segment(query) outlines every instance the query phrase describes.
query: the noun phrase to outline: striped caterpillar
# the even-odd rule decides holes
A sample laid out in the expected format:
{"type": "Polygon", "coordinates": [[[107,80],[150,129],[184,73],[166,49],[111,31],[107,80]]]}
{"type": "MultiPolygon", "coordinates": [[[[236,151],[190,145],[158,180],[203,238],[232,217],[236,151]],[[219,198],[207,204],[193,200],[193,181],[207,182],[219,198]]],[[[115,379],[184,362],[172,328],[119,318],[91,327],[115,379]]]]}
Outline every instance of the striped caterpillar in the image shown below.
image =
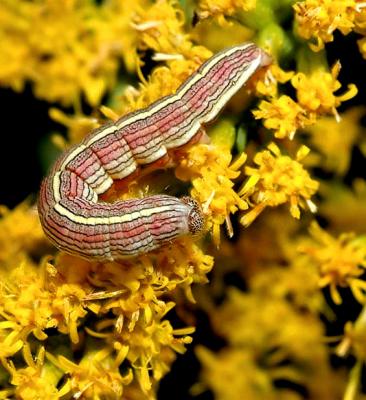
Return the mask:
{"type": "Polygon", "coordinates": [[[270,63],[269,56],[254,44],[247,43],[226,49],[209,59],[179,87],[175,94],[163,98],[144,109],[131,113],[112,123],[104,125],[90,133],[80,144],[69,149],[57,160],[48,177],[42,182],[38,204],[41,223],[46,234],[54,245],[65,252],[87,259],[105,261],[135,256],[155,249],[182,235],[195,234],[203,230],[204,220],[200,205],[190,197],[178,198],[166,195],[158,195],[112,203],[98,202],[98,196],[106,192],[112,185],[114,180],[120,180],[147,166],[155,168],[164,167],[177,149],[198,141],[202,134],[202,125],[212,121],[228,101],[259,68],[270,63]]]}

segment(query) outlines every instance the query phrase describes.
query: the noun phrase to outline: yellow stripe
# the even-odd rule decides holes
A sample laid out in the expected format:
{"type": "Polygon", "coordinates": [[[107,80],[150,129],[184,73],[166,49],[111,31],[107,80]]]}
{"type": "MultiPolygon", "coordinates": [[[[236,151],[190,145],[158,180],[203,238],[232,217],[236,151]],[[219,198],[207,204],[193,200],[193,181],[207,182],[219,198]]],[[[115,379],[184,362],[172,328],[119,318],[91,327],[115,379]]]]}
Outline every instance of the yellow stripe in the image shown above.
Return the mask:
{"type": "MultiPolygon", "coordinates": [[[[57,212],[62,215],[66,217],[73,222],[85,225],[106,224],[111,224],[124,223],[133,221],[142,217],[148,217],[155,213],[162,213],[168,211],[172,211],[172,205],[151,208],[124,214],[120,216],[100,217],[86,217],[79,215],[74,214],[59,203],[56,203],[54,207],[57,212]]],[[[176,211],[178,207],[174,206],[174,211],[176,211]]],[[[185,207],[182,203],[182,208],[185,207]]]]}

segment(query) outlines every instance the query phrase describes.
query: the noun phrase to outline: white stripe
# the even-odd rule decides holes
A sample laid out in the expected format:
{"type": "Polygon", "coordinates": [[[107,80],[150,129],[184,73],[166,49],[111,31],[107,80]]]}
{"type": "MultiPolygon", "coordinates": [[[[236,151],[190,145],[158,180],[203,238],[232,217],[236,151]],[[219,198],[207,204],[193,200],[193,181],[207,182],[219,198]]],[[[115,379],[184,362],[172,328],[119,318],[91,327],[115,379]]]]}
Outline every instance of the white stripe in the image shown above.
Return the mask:
{"type": "Polygon", "coordinates": [[[109,177],[100,184],[93,190],[98,194],[102,194],[106,192],[113,184],[113,180],[108,176],[109,177]]]}
{"type": "Polygon", "coordinates": [[[52,187],[53,193],[55,200],[56,204],[61,199],[60,194],[60,186],[61,176],[60,178],[61,172],[56,172],[53,178],[52,183],[52,187]]]}

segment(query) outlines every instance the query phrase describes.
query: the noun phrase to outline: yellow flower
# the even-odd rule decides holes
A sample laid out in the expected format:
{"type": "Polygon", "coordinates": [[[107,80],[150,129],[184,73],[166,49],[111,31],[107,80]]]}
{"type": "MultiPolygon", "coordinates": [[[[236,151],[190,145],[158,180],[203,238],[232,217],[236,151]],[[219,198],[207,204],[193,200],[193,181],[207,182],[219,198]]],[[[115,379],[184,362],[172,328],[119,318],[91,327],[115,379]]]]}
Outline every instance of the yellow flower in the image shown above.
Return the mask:
{"type": "Polygon", "coordinates": [[[170,61],[169,66],[164,66],[154,69],[148,80],[143,83],[139,84],[139,89],[128,87],[124,93],[123,99],[126,104],[121,104],[121,110],[123,113],[140,109],[149,105],[156,100],[164,96],[174,93],[181,83],[189,77],[210,54],[209,50],[205,50],[201,56],[202,58],[176,60],[170,61]]]}
{"type": "Polygon", "coordinates": [[[32,81],[35,96],[53,102],[57,101],[66,106],[77,105],[83,94],[92,106],[98,105],[104,93],[115,85],[122,57],[130,71],[135,66],[136,50],[136,33],[130,25],[130,21],[135,9],[145,4],[145,0],[139,0],[130,4],[112,1],[99,5],[88,0],[59,2],[48,1],[32,2],[21,0],[15,6],[13,0],[4,0],[0,6],[0,36],[2,44],[0,51],[0,82],[17,90],[22,90],[26,81],[32,81]],[[38,29],[33,29],[36,23],[38,29]]]}
{"type": "Polygon", "coordinates": [[[339,122],[340,119],[336,109],[341,103],[354,97],[357,93],[357,87],[353,84],[348,84],[348,90],[342,95],[337,96],[333,94],[342,86],[337,79],[340,69],[340,63],[336,63],[329,73],[322,68],[318,68],[306,75],[303,73],[284,72],[277,66],[272,66],[264,80],[258,82],[256,88],[258,94],[272,97],[269,101],[263,99],[259,104],[259,109],[253,111],[253,114],[256,119],[263,119],[266,128],[275,130],[275,137],[283,139],[287,137],[292,139],[298,129],[311,125],[315,123],[319,115],[332,113],[339,122]],[[291,79],[292,84],[297,91],[297,103],[287,95],[277,96],[278,91],[277,84],[286,82],[291,79]]]}
{"type": "Polygon", "coordinates": [[[122,396],[124,386],[129,385],[133,378],[132,371],[129,369],[122,375],[117,365],[111,356],[109,349],[95,350],[88,349],[85,353],[79,363],[72,362],[67,358],[61,355],[55,358],[51,353],[47,353],[47,358],[56,366],[66,374],[67,380],[61,390],[63,395],[71,394],[73,398],[81,398],[101,400],[105,398],[118,399],[122,396]]]}
{"type": "Polygon", "coordinates": [[[132,365],[131,372],[138,383],[143,393],[148,394],[155,388],[156,384],[169,370],[171,365],[175,358],[175,352],[182,353],[186,352],[185,345],[191,343],[192,338],[188,335],[194,333],[194,328],[186,328],[174,330],[168,320],[164,320],[163,317],[170,309],[174,307],[174,303],[169,303],[167,310],[162,307],[156,312],[151,313],[146,310],[144,313],[136,317],[136,326],[132,329],[119,323],[123,315],[122,313],[116,321],[107,320],[101,321],[97,326],[97,331],[87,330],[90,335],[105,341],[104,346],[105,352],[115,353],[113,364],[117,367],[127,365],[132,365]]]}
{"type": "Polygon", "coordinates": [[[309,45],[315,51],[319,51],[324,47],[324,43],[333,41],[333,35],[335,30],[339,30],[342,34],[346,35],[352,31],[354,27],[354,23],[355,15],[358,11],[357,6],[357,1],[353,0],[306,0],[294,4],[295,16],[297,24],[297,30],[300,36],[306,39],[312,39],[315,41],[309,45]]]}
{"type": "Polygon", "coordinates": [[[201,380],[204,386],[210,388],[218,399],[238,400],[243,398],[260,399],[297,398],[290,396],[292,392],[275,385],[275,380],[283,380],[296,383],[305,387],[311,398],[325,399],[330,400],[338,397],[341,392],[340,388],[328,383],[336,376],[328,364],[328,351],[323,339],[324,329],[316,315],[298,311],[283,299],[274,298],[267,294],[244,293],[232,288],[227,291],[227,300],[219,307],[213,307],[210,311],[210,316],[215,332],[225,339],[228,345],[215,354],[200,346],[197,350],[197,354],[203,366],[201,380]]]}
{"type": "Polygon", "coordinates": [[[282,95],[278,98],[274,98],[269,101],[263,100],[259,103],[259,109],[253,111],[253,114],[256,119],[264,119],[264,125],[266,128],[275,130],[274,134],[276,138],[284,138],[288,137],[292,139],[299,128],[301,128],[310,123],[306,115],[306,111],[297,103],[288,96],[286,95],[282,95]]]}
{"type": "Polygon", "coordinates": [[[213,257],[204,254],[191,238],[184,238],[168,248],[162,248],[154,257],[146,256],[134,260],[118,263],[91,263],[62,253],[56,260],[57,269],[46,261],[38,269],[31,265],[24,263],[10,272],[6,270],[2,277],[3,284],[0,288],[0,333],[2,357],[10,357],[27,344],[30,332],[39,340],[46,341],[48,337],[45,329],[56,327],[61,334],[68,335],[73,343],[80,343],[79,337],[84,337],[85,331],[98,338],[106,340],[105,346],[92,360],[94,367],[89,371],[89,356],[80,364],[73,363],[61,355],[55,365],[72,376],[62,389],[66,394],[71,391],[75,394],[87,392],[99,396],[107,386],[112,385],[111,392],[117,396],[121,394],[124,385],[131,381],[133,373],[143,392],[148,393],[155,390],[156,383],[165,375],[175,357],[175,352],[185,352],[185,345],[191,342],[189,335],[195,328],[173,329],[169,321],[163,319],[164,315],[175,306],[174,302],[161,300],[160,297],[180,287],[191,301],[194,301],[191,291],[191,285],[195,282],[207,282],[206,274],[212,269],[213,257]],[[97,332],[93,332],[89,327],[80,326],[81,320],[88,315],[89,310],[101,319],[96,321],[97,332]],[[120,376],[118,366],[126,359],[131,363],[132,369],[128,376],[120,376]],[[148,377],[151,369],[152,377],[148,377]]]}
{"type": "Polygon", "coordinates": [[[363,307],[355,322],[348,321],[344,327],[344,336],[342,340],[336,348],[336,352],[338,356],[343,357],[347,355],[351,352],[356,356],[357,360],[364,362],[366,359],[366,345],[365,347],[366,339],[366,306],[363,307]]]}
{"type": "MultiPolygon", "coordinates": [[[[199,246],[193,242],[192,238],[184,237],[165,247],[156,252],[153,257],[149,255],[145,255],[138,258],[121,262],[111,262],[102,264],[94,263],[88,263],[71,256],[63,255],[60,259],[57,266],[60,273],[68,277],[68,280],[72,280],[75,273],[80,282],[87,280],[91,281],[96,290],[95,299],[103,299],[105,294],[107,299],[111,298],[98,307],[96,311],[105,313],[111,310],[124,315],[125,321],[131,321],[130,329],[133,329],[134,321],[138,313],[150,308],[154,311],[155,307],[161,308],[165,304],[158,301],[159,296],[166,295],[179,287],[183,289],[189,299],[193,301],[190,290],[192,283],[203,283],[207,282],[206,274],[213,268],[213,257],[205,254],[199,246]],[[80,269],[77,274],[74,272],[76,268],[80,269]],[[109,292],[113,296],[108,296],[109,292]]],[[[88,300],[94,300],[94,295],[87,295],[88,300]]]]}
{"type": "Polygon", "coordinates": [[[153,3],[150,7],[140,7],[138,11],[134,17],[132,26],[138,34],[141,51],[148,48],[156,51],[155,58],[157,61],[164,60],[164,55],[167,56],[166,60],[173,59],[175,55],[179,59],[192,59],[199,56],[204,47],[193,45],[189,35],[184,29],[185,19],[184,13],[177,0],[161,0],[153,3]]]}
{"type": "MultiPolygon", "coordinates": [[[[62,111],[55,108],[51,108],[49,112],[50,117],[55,121],[65,126],[68,130],[68,137],[70,144],[76,144],[80,142],[85,136],[100,125],[98,121],[95,117],[90,116],[86,116],[82,114],[75,114],[71,116],[67,115],[62,111]]],[[[60,136],[56,137],[53,137],[54,142],[61,150],[65,150],[68,145],[65,141],[60,140],[60,136]]]]}
{"type": "MultiPolygon", "coordinates": [[[[126,359],[130,364],[134,375],[145,394],[155,390],[156,383],[165,375],[175,357],[175,352],[184,353],[186,344],[192,342],[189,336],[195,328],[186,328],[175,330],[164,317],[176,304],[171,301],[162,301],[161,296],[167,296],[175,290],[181,287],[189,300],[194,301],[190,288],[194,282],[207,282],[206,275],[213,267],[213,258],[207,255],[189,238],[182,238],[170,246],[161,249],[153,256],[147,255],[134,259],[121,262],[91,263],[66,255],[61,255],[58,259],[57,265],[59,273],[70,283],[65,288],[69,288],[72,281],[81,290],[87,281],[91,283],[95,291],[84,294],[83,305],[101,318],[96,323],[96,329],[92,330],[89,326],[85,327],[86,332],[95,337],[105,341],[103,348],[112,355],[115,353],[114,364],[121,365],[126,359]]],[[[58,291],[56,301],[60,295],[60,305],[65,294],[58,291]]],[[[73,306],[78,310],[78,301],[73,306]]]]}
{"type": "Polygon", "coordinates": [[[232,234],[232,230],[229,216],[239,210],[244,210],[248,208],[247,202],[239,197],[234,188],[234,181],[240,174],[239,170],[246,160],[246,156],[243,152],[236,161],[232,161],[232,156],[230,150],[225,146],[201,144],[190,148],[181,160],[176,172],[176,176],[182,180],[190,180],[193,187],[190,194],[201,204],[203,204],[204,211],[208,214],[207,221],[207,228],[212,231],[214,243],[218,246],[220,242],[220,225],[226,222],[230,234],[232,234]]]}
{"type": "Polygon", "coordinates": [[[341,103],[354,97],[357,93],[357,87],[353,84],[349,84],[347,92],[339,96],[335,96],[334,92],[338,90],[341,86],[340,82],[337,79],[341,66],[339,62],[334,64],[330,72],[318,69],[307,75],[303,73],[297,73],[291,80],[292,85],[297,89],[298,104],[310,113],[314,113],[318,115],[332,113],[338,118],[337,110],[336,109],[341,103]]]}
{"type": "Polygon", "coordinates": [[[147,81],[142,75],[141,71],[138,71],[142,82],[138,90],[132,87],[127,88],[124,94],[124,99],[127,103],[127,105],[122,106],[120,111],[132,111],[147,106],[157,99],[174,92],[184,80],[196,70],[200,65],[204,61],[213,54],[203,46],[194,45],[190,37],[185,31],[184,27],[185,21],[184,13],[175,0],[164,0],[156,2],[147,8],[140,8],[134,19],[133,27],[138,34],[141,50],[151,49],[155,52],[153,56],[153,60],[166,62],[168,66],[160,66],[154,70],[147,81]]]}
{"type": "Polygon", "coordinates": [[[10,267],[18,264],[26,258],[30,263],[30,255],[36,255],[45,245],[46,241],[41,227],[39,221],[36,209],[30,206],[28,202],[23,202],[17,206],[14,210],[10,210],[4,206],[0,206],[0,264],[2,267],[6,266],[10,267]]]}
{"type": "Polygon", "coordinates": [[[360,119],[364,113],[364,109],[359,108],[352,108],[348,110],[340,116],[339,122],[333,117],[322,117],[312,126],[305,129],[310,135],[310,142],[322,156],[320,166],[326,170],[333,171],[338,175],[344,175],[348,171],[351,159],[353,146],[356,145],[361,135],[360,119]]]}
{"type": "Polygon", "coordinates": [[[364,273],[366,266],[366,236],[357,236],[351,233],[343,233],[336,239],[320,227],[317,223],[313,222],[310,227],[310,233],[312,238],[300,245],[299,251],[308,255],[310,260],[319,268],[319,285],[322,287],[329,286],[331,295],[333,300],[336,304],[340,304],[342,299],[338,291],[337,287],[349,287],[357,301],[365,304],[366,296],[366,282],[359,277],[364,273]]]}
{"type": "Polygon", "coordinates": [[[250,178],[239,192],[240,196],[250,197],[253,202],[254,207],[241,218],[241,223],[245,226],[249,225],[267,206],[273,207],[290,202],[290,212],[293,217],[298,219],[300,216],[300,211],[299,207],[305,208],[305,204],[312,211],[317,210],[310,198],[318,189],[318,182],[312,179],[300,162],[308,153],[309,149],[303,146],[298,150],[295,160],[286,155],[282,155],[279,148],[273,143],[268,145],[268,149],[258,153],[254,156],[254,161],[258,168],[246,167],[245,172],[250,178]]]}
{"type": "Polygon", "coordinates": [[[32,400],[38,398],[49,400],[56,400],[63,396],[66,392],[57,389],[57,384],[62,374],[51,366],[49,362],[45,361],[45,351],[44,347],[40,347],[38,352],[34,359],[31,353],[30,345],[26,344],[23,349],[23,358],[26,363],[26,366],[22,368],[16,368],[13,362],[2,358],[2,363],[5,369],[9,372],[11,377],[10,383],[16,387],[10,391],[17,398],[25,400],[32,400]]]}
{"type": "Polygon", "coordinates": [[[283,84],[287,82],[293,77],[294,73],[293,71],[286,71],[282,70],[278,64],[272,64],[268,69],[264,78],[260,80],[256,83],[256,91],[259,96],[265,96],[274,98],[278,96],[278,83],[283,84]]]}
{"type": "MultiPolygon", "coordinates": [[[[48,328],[58,328],[60,332],[69,334],[71,339],[74,343],[78,342],[77,323],[87,314],[82,305],[82,299],[87,295],[84,290],[76,285],[63,282],[61,277],[46,260],[39,269],[27,262],[23,262],[17,267],[9,271],[2,272],[2,284],[0,288],[0,314],[4,320],[9,322],[7,326],[4,322],[3,328],[8,328],[17,333],[17,338],[25,342],[31,332],[39,340],[44,340],[48,337],[44,331],[48,328]]],[[[15,342],[15,351],[19,345],[15,342]]],[[[9,335],[4,341],[9,341],[9,335]]]]}
{"type": "Polygon", "coordinates": [[[225,16],[230,16],[237,12],[242,10],[247,11],[254,9],[256,6],[256,0],[199,0],[197,13],[199,18],[203,19],[212,17],[217,19],[220,24],[225,23],[225,16]]]}

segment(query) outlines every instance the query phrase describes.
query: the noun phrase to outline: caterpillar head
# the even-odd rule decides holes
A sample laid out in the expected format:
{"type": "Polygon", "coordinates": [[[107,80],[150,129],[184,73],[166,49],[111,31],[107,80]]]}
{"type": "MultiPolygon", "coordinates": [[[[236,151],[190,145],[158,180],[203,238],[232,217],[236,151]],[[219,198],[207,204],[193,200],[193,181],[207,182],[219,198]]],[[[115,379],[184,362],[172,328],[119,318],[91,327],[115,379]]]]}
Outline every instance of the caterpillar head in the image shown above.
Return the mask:
{"type": "Polygon", "coordinates": [[[188,226],[190,234],[195,235],[199,233],[203,230],[205,221],[202,209],[200,205],[197,201],[192,198],[188,196],[181,197],[181,201],[186,204],[190,207],[190,210],[188,218],[188,226]]]}

